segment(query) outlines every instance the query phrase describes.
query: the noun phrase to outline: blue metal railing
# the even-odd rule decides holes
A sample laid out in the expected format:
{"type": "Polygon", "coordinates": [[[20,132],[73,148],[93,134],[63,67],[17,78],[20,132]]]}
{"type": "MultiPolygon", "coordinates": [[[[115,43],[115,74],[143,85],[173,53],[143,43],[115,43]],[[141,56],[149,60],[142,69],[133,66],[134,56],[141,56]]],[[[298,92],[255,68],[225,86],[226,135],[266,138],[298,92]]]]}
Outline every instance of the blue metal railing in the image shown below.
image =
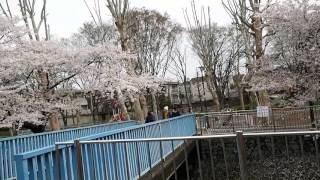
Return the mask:
{"type": "Polygon", "coordinates": [[[14,159],[14,155],[35,150],[41,148],[54,145],[56,141],[57,142],[73,140],[82,137],[94,134],[108,131],[121,128],[137,125],[137,122],[133,121],[125,121],[127,122],[102,124],[98,125],[71,129],[44,133],[28,135],[5,138],[0,140],[0,180],[3,180],[17,176],[16,175],[16,165],[14,159]]]}
{"type": "MultiPolygon", "coordinates": [[[[81,156],[81,161],[83,165],[83,171],[84,179],[94,180],[97,179],[129,179],[134,179],[137,175],[138,167],[131,163],[129,168],[124,164],[126,159],[134,159],[137,157],[133,145],[118,144],[114,146],[106,145],[107,146],[97,145],[80,144],[82,152],[79,154],[73,141],[63,143],[63,145],[52,146],[34,151],[19,154],[15,156],[17,163],[18,171],[17,176],[18,180],[30,180],[37,179],[44,180],[69,179],[74,180],[81,179],[79,176],[79,170],[77,161],[81,156]],[[126,171],[130,169],[131,174],[128,176],[126,171]]],[[[130,127],[80,138],[79,141],[118,139],[128,139],[164,137],[190,136],[196,134],[196,124],[195,117],[193,114],[178,117],[167,120],[157,121],[157,122],[130,127]]],[[[160,162],[160,144],[153,142],[148,143],[141,143],[137,146],[141,156],[139,160],[139,171],[140,175],[145,173],[160,162]]],[[[172,149],[172,144],[168,142],[163,144],[163,155],[169,155],[172,149]]],[[[183,142],[175,141],[174,148],[178,147],[183,142]]]]}

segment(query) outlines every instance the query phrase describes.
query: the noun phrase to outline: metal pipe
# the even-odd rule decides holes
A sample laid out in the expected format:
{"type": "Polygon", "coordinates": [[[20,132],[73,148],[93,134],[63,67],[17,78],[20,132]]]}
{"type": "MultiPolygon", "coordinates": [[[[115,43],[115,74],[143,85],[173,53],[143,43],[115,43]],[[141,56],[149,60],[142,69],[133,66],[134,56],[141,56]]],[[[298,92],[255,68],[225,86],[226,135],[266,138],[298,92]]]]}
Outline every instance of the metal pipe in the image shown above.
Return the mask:
{"type": "Polygon", "coordinates": [[[60,162],[60,154],[59,145],[55,145],[55,152],[57,167],[56,165],[57,170],[56,173],[57,171],[57,177],[56,175],[57,180],[60,180],[61,179],[61,175],[60,162]]]}
{"type": "Polygon", "coordinates": [[[217,179],[215,177],[215,169],[213,157],[213,153],[212,150],[213,152],[211,140],[208,139],[209,146],[210,156],[211,168],[213,179],[213,180],[217,179]]]}
{"type": "Polygon", "coordinates": [[[176,171],[177,169],[175,160],[175,156],[174,152],[175,150],[174,145],[174,141],[171,141],[171,147],[174,158],[173,156],[173,162],[174,170],[175,180],[178,180],[178,175],[176,171]]]}
{"type": "Polygon", "coordinates": [[[188,141],[184,140],[184,155],[185,159],[186,167],[187,180],[190,180],[189,166],[188,157],[187,146],[187,142],[188,141]]]}
{"type": "Polygon", "coordinates": [[[136,157],[137,163],[137,169],[139,177],[140,178],[141,177],[141,173],[140,160],[140,155],[138,147],[138,142],[135,142],[136,157]]]}
{"type": "Polygon", "coordinates": [[[131,179],[130,174],[130,172],[129,159],[128,154],[127,143],[124,143],[125,162],[126,168],[127,179],[130,180],[131,179]]]}
{"type": "Polygon", "coordinates": [[[112,144],[112,146],[114,161],[113,166],[114,164],[115,173],[116,177],[119,177],[118,163],[117,152],[116,144],[114,144],[116,143],[112,144]]]}
{"type": "Polygon", "coordinates": [[[225,144],[223,139],[220,139],[223,152],[225,167],[226,173],[226,177],[227,175],[226,179],[229,180],[229,176],[230,178],[229,174],[229,170],[228,166],[226,153],[225,148],[225,144]]]}
{"type": "Polygon", "coordinates": [[[165,180],[165,174],[164,165],[163,150],[162,141],[159,141],[160,149],[161,164],[162,178],[162,180],[165,180]]]}
{"type": "Polygon", "coordinates": [[[304,152],[303,141],[304,141],[302,136],[299,136],[300,147],[301,151],[301,156],[303,157],[304,156],[304,152]]]}
{"type": "Polygon", "coordinates": [[[315,149],[316,153],[316,159],[318,167],[319,170],[320,166],[319,153],[318,144],[317,140],[318,142],[317,137],[318,136],[314,136],[315,149]]]}
{"type": "Polygon", "coordinates": [[[74,141],[76,153],[76,157],[78,158],[76,158],[78,170],[78,179],[80,180],[84,180],[84,175],[83,168],[82,159],[81,144],[79,143],[79,139],[78,139],[74,141]]]}
{"type": "Polygon", "coordinates": [[[289,161],[289,151],[288,138],[286,135],[285,137],[286,151],[287,158],[289,161]]]}
{"type": "Polygon", "coordinates": [[[238,155],[240,168],[240,172],[241,180],[247,180],[247,174],[246,159],[247,157],[245,147],[245,142],[244,138],[243,133],[242,131],[237,131],[237,135],[236,139],[237,145],[238,155]]]}
{"type": "Polygon", "coordinates": [[[262,154],[261,147],[260,137],[257,137],[257,142],[259,157],[259,159],[262,160],[263,156],[262,154]]]}
{"type": "MultiPolygon", "coordinates": [[[[215,135],[199,136],[171,137],[154,138],[136,139],[129,139],[109,140],[100,140],[84,141],[80,141],[80,144],[86,144],[107,143],[113,143],[130,142],[134,142],[138,141],[141,142],[162,141],[167,141],[178,140],[176,141],[183,140],[193,140],[202,139],[223,138],[229,138],[236,137],[236,134],[230,133],[231,134],[215,135]]],[[[296,135],[320,135],[320,131],[293,131],[289,132],[275,132],[255,133],[243,133],[243,136],[248,137],[256,137],[271,136],[275,136],[296,135]]],[[[66,145],[71,143],[69,142],[58,142],[55,144],[60,145],[66,145]]]]}
{"type": "Polygon", "coordinates": [[[203,180],[202,168],[201,163],[200,149],[199,146],[199,140],[196,140],[196,146],[197,156],[199,169],[200,175],[200,180],[203,180]]]}

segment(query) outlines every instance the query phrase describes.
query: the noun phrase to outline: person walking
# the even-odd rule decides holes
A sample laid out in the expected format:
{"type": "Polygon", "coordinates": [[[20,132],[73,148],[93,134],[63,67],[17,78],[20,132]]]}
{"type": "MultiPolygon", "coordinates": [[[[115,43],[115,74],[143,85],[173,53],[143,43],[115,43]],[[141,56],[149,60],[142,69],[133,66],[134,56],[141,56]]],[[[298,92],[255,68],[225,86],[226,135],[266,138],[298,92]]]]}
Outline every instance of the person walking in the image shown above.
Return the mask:
{"type": "Polygon", "coordinates": [[[152,112],[148,112],[145,123],[149,123],[157,121],[155,119],[155,117],[152,112]]]}
{"type": "Polygon", "coordinates": [[[169,114],[168,110],[169,110],[168,106],[165,106],[163,109],[163,119],[168,119],[169,118],[169,114]]]}

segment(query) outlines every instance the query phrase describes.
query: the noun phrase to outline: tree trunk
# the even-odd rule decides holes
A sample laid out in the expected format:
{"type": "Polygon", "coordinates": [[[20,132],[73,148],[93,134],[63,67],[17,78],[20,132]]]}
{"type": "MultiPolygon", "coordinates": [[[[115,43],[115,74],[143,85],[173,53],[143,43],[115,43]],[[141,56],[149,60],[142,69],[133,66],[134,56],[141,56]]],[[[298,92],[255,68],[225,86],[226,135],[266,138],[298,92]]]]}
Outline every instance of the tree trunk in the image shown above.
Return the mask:
{"type": "Polygon", "coordinates": [[[74,110],[72,110],[71,113],[73,125],[77,124],[75,123],[74,110]]]}
{"type": "Polygon", "coordinates": [[[269,93],[265,90],[261,91],[259,91],[258,94],[259,105],[262,106],[270,106],[270,102],[268,94],[269,93]]]}
{"type": "Polygon", "coordinates": [[[141,108],[141,105],[139,100],[139,96],[135,96],[135,97],[131,95],[130,96],[130,100],[133,104],[133,108],[134,114],[133,116],[134,120],[141,121],[139,122],[144,122],[144,114],[141,108]]]}
{"type": "Polygon", "coordinates": [[[151,92],[152,100],[152,106],[154,115],[156,120],[158,120],[158,112],[157,103],[156,99],[155,94],[154,92],[151,92]]]}
{"type": "Polygon", "coordinates": [[[76,126],[79,127],[80,127],[80,110],[76,110],[76,126]]]}
{"type": "MultiPolygon", "coordinates": [[[[254,13],[252,17],[252,29],[254,32],[255,41],[256,59],[258,65],[259,63],[260,67],[263,63],[261,62],[263,61],[262,57],[264,56],[263,45],[263,35],[262,30],[263,32],[262,24],[262,20],[261,13],[259,13],[259,7],[257,4],[253,9],[254,13]]],[[[258,92],[259,100],[259,104],[263,106],[269,106],[270,104],[270,102],[268,94],[266,90],[258,92]]],[[[254,2],[257,3],[259,2],[254,2]]]]}
{"type": "Polygon", "coordinates": [[[127,109],[125,105],[125,103],[122,92],[120,91],[122,90],[117,90],[117,101],[118,101],[120,105],[121,113],[123,113],[123,114],[125,118],[125,120],[130,120],[130,117],[128,113],[127,109]]]}
{"type": "Polygon", "coordinates": [[[214,104],[215,105],[217,110],[220,110],[220,104],[219,99],[217,94],[215,84],[214,86],[212,78],[212,74],[211,72],[207,72],[206,77],[207,86],[212,96],[214,104]]]}
{"type": "Polygon", "coordinates": [[[248,31],[249,30],[245,28],[243,24],[241,24],[240,27],[240,31],[244,41],[245,47],[246,59],[246,63],[248,71],[248,73],[251,73],[252,71],[253,63],[251,54],[252,54],[250,48],[251,50],[250,45],[250,35],[248,31]]]}
{"type": "MultiPolygon", "coordinates": [[[[45,97],[49,102],[50,97],[54,92],[54,91],[49,89],[49,80],[48,73],[42,70],[38,70],[38,73],[40,81],[39,88],[42,92],[43,97],[45,97]]],[[[61,128],[58,116],[55,112],[51,113],[47,116],[47,118],[48,120],[52,131],[58,130],[62,129],[61,128]]]]}
{"type": "Polygon", "coordinates": [[[148,113],[148,109],[146,97],[142,94],[140,94],[139,101],[140,99],[140,103],[143,113],[144,117],[143,115],[144,119],[143,117],[144,120],[146,118],[148,113]]]}
{"type": "Polygon", "coordinates": [[[245,110],[244,98],[243,94],[243,90],[240,86],[238,89],[238,92],[240,101],[241,109],[244,110],[245,110]]]}
{"type": "Polygon", "coordinates": [[[50,113],[48,117],[51,130],[54,131],[59,130],[61,129],[59,121],[59,119],[56,113],[50,113]]]}
{"type": "Polygon", "coordinates": [[[90,110],[91,110],[92,121],[95,125],[95,121],[96,119],[95,120],[94,108],[94,104],[93,99],[94,97],[92,93],[90,95],[90,108],[91,106],[90,110]]]}
{"type": "Polygon", "coordinates": [[[260,13],[259,12],[259,7],[257,4],[253,9],[252,24],[252,28],[251,28],[254,33],[255,42],[256,60],[258,61],[262,57],[264,53],[263,52],[263,42],[262,29],[263,31],[262,24],[262,18],[260,13]]]}
{"type": "Polygon", "coordinates": [[[68,125],[68,112],[66,109],[64,116],[63,117],[64,127],[67,127],[68,125]]]}
{"type": "Polygon", "coordinates": [[[119,33],[119,37],[122,51],[127,51],[129,50],[128,43],[129,38],[128,40],[127,29],[126,24],[124,21],[123,23],[115,22],[115,24],[119,33]]]}

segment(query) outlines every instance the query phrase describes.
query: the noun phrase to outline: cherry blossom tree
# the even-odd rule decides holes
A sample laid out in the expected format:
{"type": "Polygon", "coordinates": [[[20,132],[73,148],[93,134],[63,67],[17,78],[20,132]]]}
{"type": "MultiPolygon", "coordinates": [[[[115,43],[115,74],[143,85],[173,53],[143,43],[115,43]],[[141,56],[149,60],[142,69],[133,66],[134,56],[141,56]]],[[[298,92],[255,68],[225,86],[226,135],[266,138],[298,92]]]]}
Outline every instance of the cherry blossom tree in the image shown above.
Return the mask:
{"type": "Polygon", "coordinates": [[[0,107],[0,122],[1,126],[9,126],[13,125],[19,128],[25,127],[30,128],[37,132],[42,131],[51,115],[57,115],[59,110],[64,109],[75,109],[79,108],[78,103],[74,98],[74,92],[79,90],[81,85],[74,83],[82,76],[88,76],[95,77],[83,82],[82,89],[85,92],[89,92],[98,91],[105,96],[109,96],[116,90],[122,92],[128,92],[132,93],[137,92],[147,87],[157,86],[158,80],[149,75],[143,74],[138,76],[128,72],[126,66],[129,60],[134,60],[135,56],[124,52],[113,46],[80,47],[64,46],[52,41],[27,41],[23,36],[23,29],[10,20],[1,17],[0,22],[0,31],[1,35],[0,53],[1,57],[0,64],[0,96],[1,100],[0,107]],[[46,72],[47,77],[45,83],[39,71],[46,72]]]}
{"type": "MultiPolygon", "coordinates": [[[[129,0],[107,0],[99,1],[101,0],[88,1],[84,0],[85,3],[91,15],[91,16],[97,27],[103,24],[101,5],[100,7],[101,2],[104,2],[111,16],[118,33],[118,40],[122,50],[126,52],[131,52],[137,54],[137,59],[134,61],[129,61],[127,67],[127,71],[131,73],[132,76],[141,76],[141,74],[151,74],[152,76],[161,75],[166,72],[168,66],[169,54],[176,39],[176,35],[181,31],[181,27],[177,24],[172,22],[167,15],[163,15],[159,12],[142,9],[129,9],[129,0]]],[[[146,96],[147,92],[150,92],[153,100],[153,110],[155,114],[157,114],[156,99],[154,93],[158,90],[149,88],[147,90],[142,88],[140,93],[128,94],[130,101],[133,106],[133,119],[144,121],[148,111],[146,96]]],[[[119,101],[118,99],[122,112],[126,113],[127,111],[124,101],[119,101]]],[[[121,96],[121,92],[116,92],[121,96]]]]}
{"type": "Polygon", "coordinates": [[[251,81],[252,88],[257,90],[262,89],[279,92],[284,91],[287,97],[291,102],[304,101],[314,101],[319,100],[319,91],[320,63],[319,59],[320,55],[320,43],[319,39],[320,33],[320,7],[319,3],[309,0],[302,1],[294,0],[296,1],[287,0],[285,1],[276,3],[267,11],[265,15],[270,26],[267,30],[275,34],[270,38],[271,44],[270,53],[268,58],[270,62],[263,65],[252,82],[251,81]]]}

